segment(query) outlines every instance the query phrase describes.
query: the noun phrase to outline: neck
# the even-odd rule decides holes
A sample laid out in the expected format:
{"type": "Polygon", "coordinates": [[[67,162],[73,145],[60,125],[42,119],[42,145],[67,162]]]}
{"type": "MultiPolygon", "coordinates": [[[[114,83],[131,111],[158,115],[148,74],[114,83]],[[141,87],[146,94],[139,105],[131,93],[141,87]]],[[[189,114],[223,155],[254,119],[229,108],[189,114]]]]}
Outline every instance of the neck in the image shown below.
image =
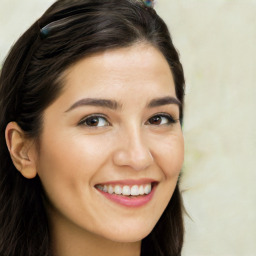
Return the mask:
{"type": "Polygon", "coordinates": [[[65,217],[54,213],[48,211],[52,244],[52,250],[54,256],[68,256],[72,255],[81,256],[120,256],[118,255],[127,256],[139,256],[140,254],[141,241],[135,242],[115,242],[93,233],[85,230],[68,221],[65,217]]]}

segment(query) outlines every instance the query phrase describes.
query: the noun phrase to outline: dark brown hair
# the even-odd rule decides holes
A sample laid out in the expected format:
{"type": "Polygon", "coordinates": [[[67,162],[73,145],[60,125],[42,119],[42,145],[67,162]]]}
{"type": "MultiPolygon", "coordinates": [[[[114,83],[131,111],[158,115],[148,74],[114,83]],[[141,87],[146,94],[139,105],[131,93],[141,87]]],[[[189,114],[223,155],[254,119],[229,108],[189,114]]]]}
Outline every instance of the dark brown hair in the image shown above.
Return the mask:
{"type": "MultiPolygon", "coordinates": [[[[1,72],[0,83],[0,218],[0,256],[51,256],[51,244],[47,219],[43,202],[42,186],[38,177],[30,180],[25,178],[15,169],[6,146],[4,133],[7,124],[14,120],[28,136],[35,139],[39,137],[41,132],[43,111],[60,95],[63,85],[60,78],[64,71],[79,60],[90,54],[113,48],[130,46],[138,42],[146,42],[160,50],[168,62],[174,78],[177,97],[182,104],[180,108],[180,118],[182,122],[183,112],[184,82],[183,69],[166,25],[153,8],[148,7],[139,0],[59,0],[52,5],[20,38],[12,48],[5,61],[1,72]]],[[[168,256],[180,256],[184,232],[182,213],[182,201],[177,183],[175,191],[165,211],[153,230],[142,242],[141,255],[168,256]]]]}

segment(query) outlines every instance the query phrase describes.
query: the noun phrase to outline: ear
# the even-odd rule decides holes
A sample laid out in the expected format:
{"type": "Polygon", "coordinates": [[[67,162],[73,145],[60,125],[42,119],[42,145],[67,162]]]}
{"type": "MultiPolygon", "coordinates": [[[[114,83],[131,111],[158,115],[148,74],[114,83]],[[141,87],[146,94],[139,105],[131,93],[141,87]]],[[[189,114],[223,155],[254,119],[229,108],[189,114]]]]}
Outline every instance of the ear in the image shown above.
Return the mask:
{"type": "Polygon", "coordinates": [[[10,122],[7,126],[5,132],[5,137],[8,149],[10,153],[13,163],[18,171],[26,178],[30,179],[35,177],[37,173],[36,168],[36,148],[34,142],[30,139],[26,137],[24,132],[23,131],[18,125],[16,122],[10,122]]]}

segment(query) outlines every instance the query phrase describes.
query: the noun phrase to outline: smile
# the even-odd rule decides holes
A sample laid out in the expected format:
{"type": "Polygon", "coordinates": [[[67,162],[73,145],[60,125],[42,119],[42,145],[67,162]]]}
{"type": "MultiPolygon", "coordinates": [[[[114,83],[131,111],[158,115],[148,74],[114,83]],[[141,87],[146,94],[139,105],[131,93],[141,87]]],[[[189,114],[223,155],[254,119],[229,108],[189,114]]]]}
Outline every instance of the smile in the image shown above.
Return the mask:
{"type": "Polygon", "coordinates": [[[153,197],[155,191],[157,186],[158,182],[154,182],[146,181],[143,182],[141,181],[136,184],[136,182],[122,181],[124,182],[116,182],[112,183],[110,182],[107,184],[97,184],[95,187],[105,198],[113,202],[126,207],[140,207],[145,205],[150,202],[153,197]]]}
{"type": "Polygon", "coordinates": [[[113,194],[127,196],[133,196],[146,195],[150,193],[152,188],[152,184],[150,183],[146,184],[140,185],[110,185],[112,184],[106,185],[96,185],[96,189],[97,188],[102,191],[109,194],[113,194]]]}

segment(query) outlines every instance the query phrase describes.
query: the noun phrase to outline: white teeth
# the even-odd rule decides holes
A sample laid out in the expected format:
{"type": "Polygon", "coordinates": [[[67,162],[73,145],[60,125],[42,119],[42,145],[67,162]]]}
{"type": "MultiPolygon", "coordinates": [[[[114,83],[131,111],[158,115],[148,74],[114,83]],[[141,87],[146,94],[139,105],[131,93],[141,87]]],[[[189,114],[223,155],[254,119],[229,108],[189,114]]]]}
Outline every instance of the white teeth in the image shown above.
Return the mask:
{"type": "Polygon", "coordinates": [[[119,194],[118,195],[122,194],[122,188],[118,185],[116,185],[114,189],[115,194],[119,194]]]}
{"type": "Polygon", "coordinates": [[[107,185],[104,185],[103,190],[104,192],[108,192],[108,188],[107,185]]]}
{"type": "Polygon", "coordinates": [[[130,194],[134,196],[140,195],[139,194],[139,189],[137,185],[134,185],[133,187],[132,185],[131,192],[130,194]]]}
{"type": "Polygon", "coordinates": [[[147,184],[144,189],[145,194],[149,194],[151,191],[151,183],[150,185],[148,184],[147,184]]]}
{"type": "Polygon", "coordinates": [[[112,186],[110,186],[112,185],[108,186],[108,191],[106,191],[110,194],[113,194],[114,191],[112,186]]]}
{"type": "Polygon", "coordinates": [[[143,185],[140,185],[139,190],[139,194],[142,195],[144,194],[144,190],[143,185]]]}
{"type": "Polygon", "coordinates": [[[135,185],[131,186],[127,185],[121,186],[123,185],[114,185],[116,186],[108,185],[97,185],[96,187],[100,190],[110,194],[112,194],[114,193],[118,195],[130,196],[135,196],[148,194],[151,192],[152,186],[150,182],[149,184],[139,185],[135,185]]]}
{"type": "Polygon", "coordinates": [[[128,186],[124,186],[123,189],[122,194],[124,195],[128,195],[128,197],[131,193],[130,187],[128,186]]]}

